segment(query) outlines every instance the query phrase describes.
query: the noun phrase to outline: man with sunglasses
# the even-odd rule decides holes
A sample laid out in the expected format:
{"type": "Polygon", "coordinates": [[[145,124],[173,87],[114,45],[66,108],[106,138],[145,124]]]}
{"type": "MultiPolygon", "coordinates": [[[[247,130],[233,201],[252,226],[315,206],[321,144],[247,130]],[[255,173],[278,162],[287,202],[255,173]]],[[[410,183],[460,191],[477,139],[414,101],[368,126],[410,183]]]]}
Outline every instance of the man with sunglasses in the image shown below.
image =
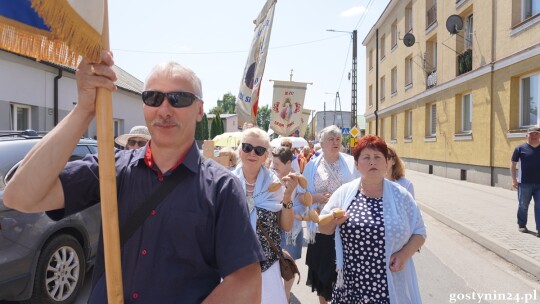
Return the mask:
{"type": "MultiPolygon", "coordinates": [[[[153,303],[260,303],[262,282],[260,262],[265,257],[250,224],[246,199],[240,181],[225,168],[212,160],[202,158],[194,138],[196,122],[202,120],[203,110],[201,82],[194,72],[176,63],[170,62],[155,67],[146,81],[142,96],[144,116],[151,138],[144,148],[133,150],[115,150],[119,222],[121,228],[133,212],[166,180],[174,178],[175,186],[145,219],[133,234],[122,246],[122,270],[124,296],[128,302],[153,303]]],[[[77,70],[78,101],[75,107],[26,157],[3,194],[6,206],[27,212],[46,211],[51,218],[58,219],[77,212],[99,202],[98,156],[94,155],[66,164],[71,152],[95,116],[96,87],[115,90],[116,75],[112,69],[113,59],[111,54],[103,52],[101,64],[91,64],[83,59],[77,70]]],[[[88,303],[107,303],[102,242],[101,236],[94,269],[93,286],[88,303]]]]}

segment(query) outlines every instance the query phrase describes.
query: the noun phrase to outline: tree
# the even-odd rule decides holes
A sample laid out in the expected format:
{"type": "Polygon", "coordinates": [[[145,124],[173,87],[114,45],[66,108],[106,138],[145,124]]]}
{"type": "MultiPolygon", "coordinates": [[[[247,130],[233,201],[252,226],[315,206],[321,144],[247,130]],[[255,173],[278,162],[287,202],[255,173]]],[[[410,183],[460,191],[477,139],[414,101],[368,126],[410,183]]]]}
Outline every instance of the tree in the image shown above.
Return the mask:
{"type": "Polygon", "coordinates": [[[209,138],[208,119],[206,113],[203,115],[202,124],[202,139],[205,140],[209,139],[209,138]]]}
{"type": "Polygon", "coordinates": [[[209,114],[216,114],[223,113],[223,109],[219,107],[215,107],[209,110],[209,114]]]}
{"type": "Polygon", "coordinates": [[[229,92],[225,94],[224,94],[222,98],[217,101],[217,106],[213,108],[208,112],[211,114],[235,114],[236,112],[236,97],[229,92]]]}
{"type": "Polygon", "coordinates": [[[223,129],[223,124],[220,117],[219,113],[217,113],[213,120],[212,120],[210,132],[210,139],[212,139],[216,136],[222,134],[223,134],[224,130],[223,129]]]}
{"type": "MultiPolygon", "coordinates": [[[[203,120],[200,121],[196,123],[195,135],[195,139],[197,140],[201,140],[205,139],[203,137],[203,120]]],[[[203,118],[204,120],[204,117],[203,118]]]]}
{"type": "Polygon", "coordinates": [[[221,118],[219,113],[217,113],[215,117],[217,128],[218,126],[217,133],[218,131],[217,135],[225,133],[224,132],[224,127],[223,122],[221,118]]]}
{"type": "Polygon", "coordinates": [[[262,107],[259,107],[257,114],[257,125],[262,129],[266,131],[268,131],[270,122],[271,111],[268,105],[266,105],[262,107]]]}
{"type": "Polygon", "coordinates": [[[222,113],[227,114],[235,114],[236,112],[236,97],[232,94],[229,92],[225,94],[224,94],[222,99],[217,101],[217,106],[224,110],[222,113]]]}

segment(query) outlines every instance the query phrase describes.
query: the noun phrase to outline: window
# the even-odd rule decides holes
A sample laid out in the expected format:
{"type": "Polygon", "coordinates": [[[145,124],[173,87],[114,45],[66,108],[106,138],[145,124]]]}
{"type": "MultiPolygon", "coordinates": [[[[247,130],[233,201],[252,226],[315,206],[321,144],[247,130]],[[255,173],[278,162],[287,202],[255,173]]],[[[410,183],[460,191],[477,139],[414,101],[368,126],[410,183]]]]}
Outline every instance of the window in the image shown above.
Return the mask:
{"type": "Polygon", "coordinates": [[[405,86],[408,86],[412,84],[412,63],[412,56],[408,56],[405,60],[405,86]]]}
{"type": "Polygon", "coordinates": [[[539,82],[540,74],[535,74],[522,78],[520,81],[520,98],[519,96],[520,104],[520,127],[525,127],[533,125],[536,125],[540,123],[539,117],[540,117],[539,113],[540,87],[539,82]]]}
{"type": "Polygon", "coordinates": [[[385,98],[385,76],[383,76],[382,78],[381,76],[380,85],[380,97],[381,95],[380,99],[382,102],[385,98]]]}
{"type": "Polygon", "coordinates": [[[427,133],[428,136],[436,136],[437,120],[437,116],[436,105],[435,103],[428,105],[429,109],[429,129],[427,133]]]}
{"type": "Polygon", "coordinates": [[[122,121],[118,119],[114,119],[113,122],[113,128],[114,136],[115,138],[119,136],[120,134],[121,122],[122,121]]]}
{"type": "Polygon", "coordinates": [[[385,58],[385,35],[383,34],[380,39],[380,46],[381,56],[381,60],[385,58]]]}
{"type": "Polygon", "coordinates": [[[431,73],[437,69],[437,42],[436,37],[435,39],[428,41],[426,45],[427,51],[427,53],[423,56],[425,56],[424,61],[425,68],[431,73]]]}
{"type": "Polygon", "coordinates": [[[405,29],[406,33],[411,32],[412,32],[413,26],[413,25],[412,4],[409,4],[405,9],[405,29]]]}
{"type": "Polygon", "coordinates": [[[522,0],[522,20],[524,20],[540,13],[540,1],[538,0],[522,0]]]}
{"type": "Polygon", "coordinates": [[[471,132],[472,130],[472,95],[470,94],[466,94],[462,96],[462,109],[461,118],[462,116],[461,131],[464,133],[471,132]]]}
{"type": "Polygon", "coordinates": [[[437,20],[437,0],[426,0],[426,29],[429,29],[437,20]]]}
{"type": "Polygon", "coordinates": [[[408,110],[410,111],[406,111],[405,128],[405,138],[410,139],[412,138],[412,110],[408,110]]]}
{"type": "Polygon", "coordinates": [[[397,140],[397,115],[392,115],[391,118],[391,140],[393,141],[397,140]]]}
{"type": "Polygon", "coordinates": [[[368,101],[369,103],[368,102],[369,107],[372,107],[373,105],[373,86],[371,85],[369,86],[368,97],[368,101]]]}
{"type": "Polygon", "coordinates": [[[21,131],[31,129],[31,108],[32,107],[18,104],[11,104],[12,124],[11,128],[16,131],[20,130],[21,131]]]}
{"type": "Polygon", "coordinates": [[[397,20],[393,22],[391,26],[391,47],[393,50],[396,46],[397,48],[398,35],[397,24],[397,20]]]}
{"type": "Polygon", "coordinates": [[[473,23],[473,16],[472,14],[467,17],[465,27],[464,43],[464,47],[465,49],[469,49],[472,48],[473,36],[473,28],[474,30],[473,23]]]}
{"type": "Polygon", "coordinates": [[[391,71],[391,94],[393,95],[397,94],[397,67],[394,67],[391,71]]]}
{"type": "Polygon", "coordinates": [[[372,70],[373,68],[373,50],[370,50],[369,53],[369,70],[372,70]]]}

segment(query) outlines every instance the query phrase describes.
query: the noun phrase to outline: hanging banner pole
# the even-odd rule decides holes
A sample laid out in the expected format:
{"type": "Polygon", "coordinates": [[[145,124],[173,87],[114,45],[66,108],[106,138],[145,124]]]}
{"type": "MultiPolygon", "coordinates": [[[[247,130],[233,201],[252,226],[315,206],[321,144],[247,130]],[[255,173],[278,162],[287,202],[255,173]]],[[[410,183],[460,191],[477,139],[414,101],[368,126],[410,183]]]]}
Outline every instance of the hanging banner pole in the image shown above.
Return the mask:
{"type": "MultiPolygon", "coordinates": [[[[116,176],[115,169],[113,124],[112,105],[112,92],[103,88],[99,88],[97,92],[96,117],[97,136],[98,144],[101,209],[104,251],[105,271],[108,303],[124,303],[123,298],[123,289],[121,267],[119,230],[117,200],[116,176]]],[[[104,50],[110,50],[109,41],[108,10],[107,0],[105,0],[105,14],[102,38],[102,43],[104,50]]]]}

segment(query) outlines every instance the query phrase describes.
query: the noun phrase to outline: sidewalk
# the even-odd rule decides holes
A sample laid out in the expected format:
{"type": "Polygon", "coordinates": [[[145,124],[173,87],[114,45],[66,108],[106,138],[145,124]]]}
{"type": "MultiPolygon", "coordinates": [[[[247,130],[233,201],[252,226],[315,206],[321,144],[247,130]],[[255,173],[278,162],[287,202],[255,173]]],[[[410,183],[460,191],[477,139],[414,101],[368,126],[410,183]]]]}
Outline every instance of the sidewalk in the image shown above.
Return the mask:
{"type": "Polygon", "coordinates": [[[487,186],[435,176],[407,169],[405,176],[413,182],[417,201],[422,211],[427,213],[433,217],[472,239],[510,262],[540,279],[540,238],[536,238],[536,233],[534,217],[534,201],[530,204],[527,228],[532,232],[526,233],[519,233],[516,216],[517,212],[517,192],[505,189],[487,186]]]}

